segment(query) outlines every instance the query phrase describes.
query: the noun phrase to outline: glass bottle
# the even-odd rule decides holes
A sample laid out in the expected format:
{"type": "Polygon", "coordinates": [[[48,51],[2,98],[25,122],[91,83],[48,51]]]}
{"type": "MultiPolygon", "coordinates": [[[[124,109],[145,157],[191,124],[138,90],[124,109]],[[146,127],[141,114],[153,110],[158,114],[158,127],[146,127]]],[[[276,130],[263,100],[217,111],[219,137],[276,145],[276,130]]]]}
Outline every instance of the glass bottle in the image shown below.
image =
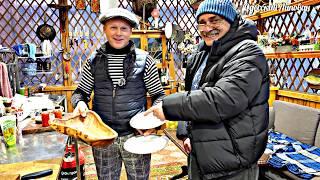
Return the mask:
{"type": "Polygon", "coordinates": [[[302,34],[301,44],[310,44],[311,31],[310,30],[309,25],[306,25],[306,27],[303,33],[302,34]]]}
{"type": "Polygon", "coordinates": [[[48,108],[43,108],[41,113],[42,127],[48,127],[49,125],[49,119],[50,119],[48,110],[46,109],[48,108]]]}
{"type": "Polygon", "coordinates": [[[168,68],[163,68],[161,72],[161,82],[162,86],[166,86],[167,84],[167,80],[168,82],[167,77],[167,71],[166,73],[167,69],[168,68]]]}

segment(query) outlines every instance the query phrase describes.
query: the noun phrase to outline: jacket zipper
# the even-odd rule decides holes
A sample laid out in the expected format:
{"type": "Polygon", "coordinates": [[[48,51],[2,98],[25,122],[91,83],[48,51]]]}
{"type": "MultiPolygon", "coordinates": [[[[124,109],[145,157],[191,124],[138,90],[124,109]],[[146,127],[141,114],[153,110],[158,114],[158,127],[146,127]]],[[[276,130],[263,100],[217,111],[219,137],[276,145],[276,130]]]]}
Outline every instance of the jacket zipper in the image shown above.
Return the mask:
{"type": "Polygon", "coordinates": [[[116,116],[115,109],[115,103],[116,91],[116,87],[114,87],[112,93],[112,114],[113,118],[112,119],[114,120],[116,116]]]}

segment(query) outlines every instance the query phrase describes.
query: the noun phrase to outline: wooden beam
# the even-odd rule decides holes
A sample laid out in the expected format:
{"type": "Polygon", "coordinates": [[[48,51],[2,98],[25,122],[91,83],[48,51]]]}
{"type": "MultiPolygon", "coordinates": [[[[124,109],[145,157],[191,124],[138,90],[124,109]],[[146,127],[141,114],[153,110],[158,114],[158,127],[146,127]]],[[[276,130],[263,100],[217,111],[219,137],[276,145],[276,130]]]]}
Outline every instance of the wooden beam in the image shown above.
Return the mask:
{"type": "Polygon", "coordinates": [[[50,92],[61,91],[73,91],[78,87],[75,85],[71,86],[49,86],[45,87],[46,88],[42,91],[46,92],[50,92]]]}
{"type": "Polygon", "coordinates": [[[304,100],[314,102],[320,103],[320,97],[319,95],[304,93],[295,91],[283,90],[278,90],[277,95],[278,96],[288,97],[291,98],[304,100]]]}
{"type": "Polygon", "coordinates": [[[272,59],[285,58],[319,58],[320,56],[320,50],[315,50],[317,51],[302,51],[281,53],[269,53],[265,54],[266,58],[270,59],[274,58],[272,59]]]}

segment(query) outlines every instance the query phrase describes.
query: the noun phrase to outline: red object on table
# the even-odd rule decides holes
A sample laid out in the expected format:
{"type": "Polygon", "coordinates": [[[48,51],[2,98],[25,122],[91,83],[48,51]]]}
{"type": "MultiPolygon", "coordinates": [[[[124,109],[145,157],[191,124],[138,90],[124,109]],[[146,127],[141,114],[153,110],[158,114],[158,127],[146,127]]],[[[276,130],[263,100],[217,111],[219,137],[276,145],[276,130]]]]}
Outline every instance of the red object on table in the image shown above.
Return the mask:
{"type": "Polygon", "coordinates": [[[49,113],[45,107],[44,109],[42,109],[41,117],[42,123],[42,127],[46,127],[49,126],[49,120],[50,118],[49,113]]]}
{"type": "Polygon", "coordinates": [[[60,106],[56,106],[58,107],[55,107],[55,109],[53,113],[54,113],[55,118],[62,119],[62,112],[60,108],[60,106]]]}

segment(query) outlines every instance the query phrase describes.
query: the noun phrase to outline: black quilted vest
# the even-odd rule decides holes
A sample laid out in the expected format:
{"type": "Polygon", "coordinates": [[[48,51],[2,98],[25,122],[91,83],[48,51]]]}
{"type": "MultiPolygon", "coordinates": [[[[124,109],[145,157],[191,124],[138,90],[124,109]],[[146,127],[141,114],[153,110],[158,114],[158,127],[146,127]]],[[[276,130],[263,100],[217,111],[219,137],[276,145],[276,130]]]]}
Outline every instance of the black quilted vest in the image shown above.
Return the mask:
{"type": "Polygon", "coordinates": [[[130,119],[136,114],[145,110],[146,100],[146,88],[143,80],[147,53],[139,49],[134,49],[128,54],[124,60],[124,76],[126,80],[126,84],[123,86],[114,88],[108,72],[108,60],[106,55],[98,51],[95,57],[91,63],[91,69],[94,79],[94,87],[93,110],[94,111],[99,114],[104,123],[109,126],[117,132],[120,137],[128,134],[133,133],[134,129],[129,124],[130,119]]]}

